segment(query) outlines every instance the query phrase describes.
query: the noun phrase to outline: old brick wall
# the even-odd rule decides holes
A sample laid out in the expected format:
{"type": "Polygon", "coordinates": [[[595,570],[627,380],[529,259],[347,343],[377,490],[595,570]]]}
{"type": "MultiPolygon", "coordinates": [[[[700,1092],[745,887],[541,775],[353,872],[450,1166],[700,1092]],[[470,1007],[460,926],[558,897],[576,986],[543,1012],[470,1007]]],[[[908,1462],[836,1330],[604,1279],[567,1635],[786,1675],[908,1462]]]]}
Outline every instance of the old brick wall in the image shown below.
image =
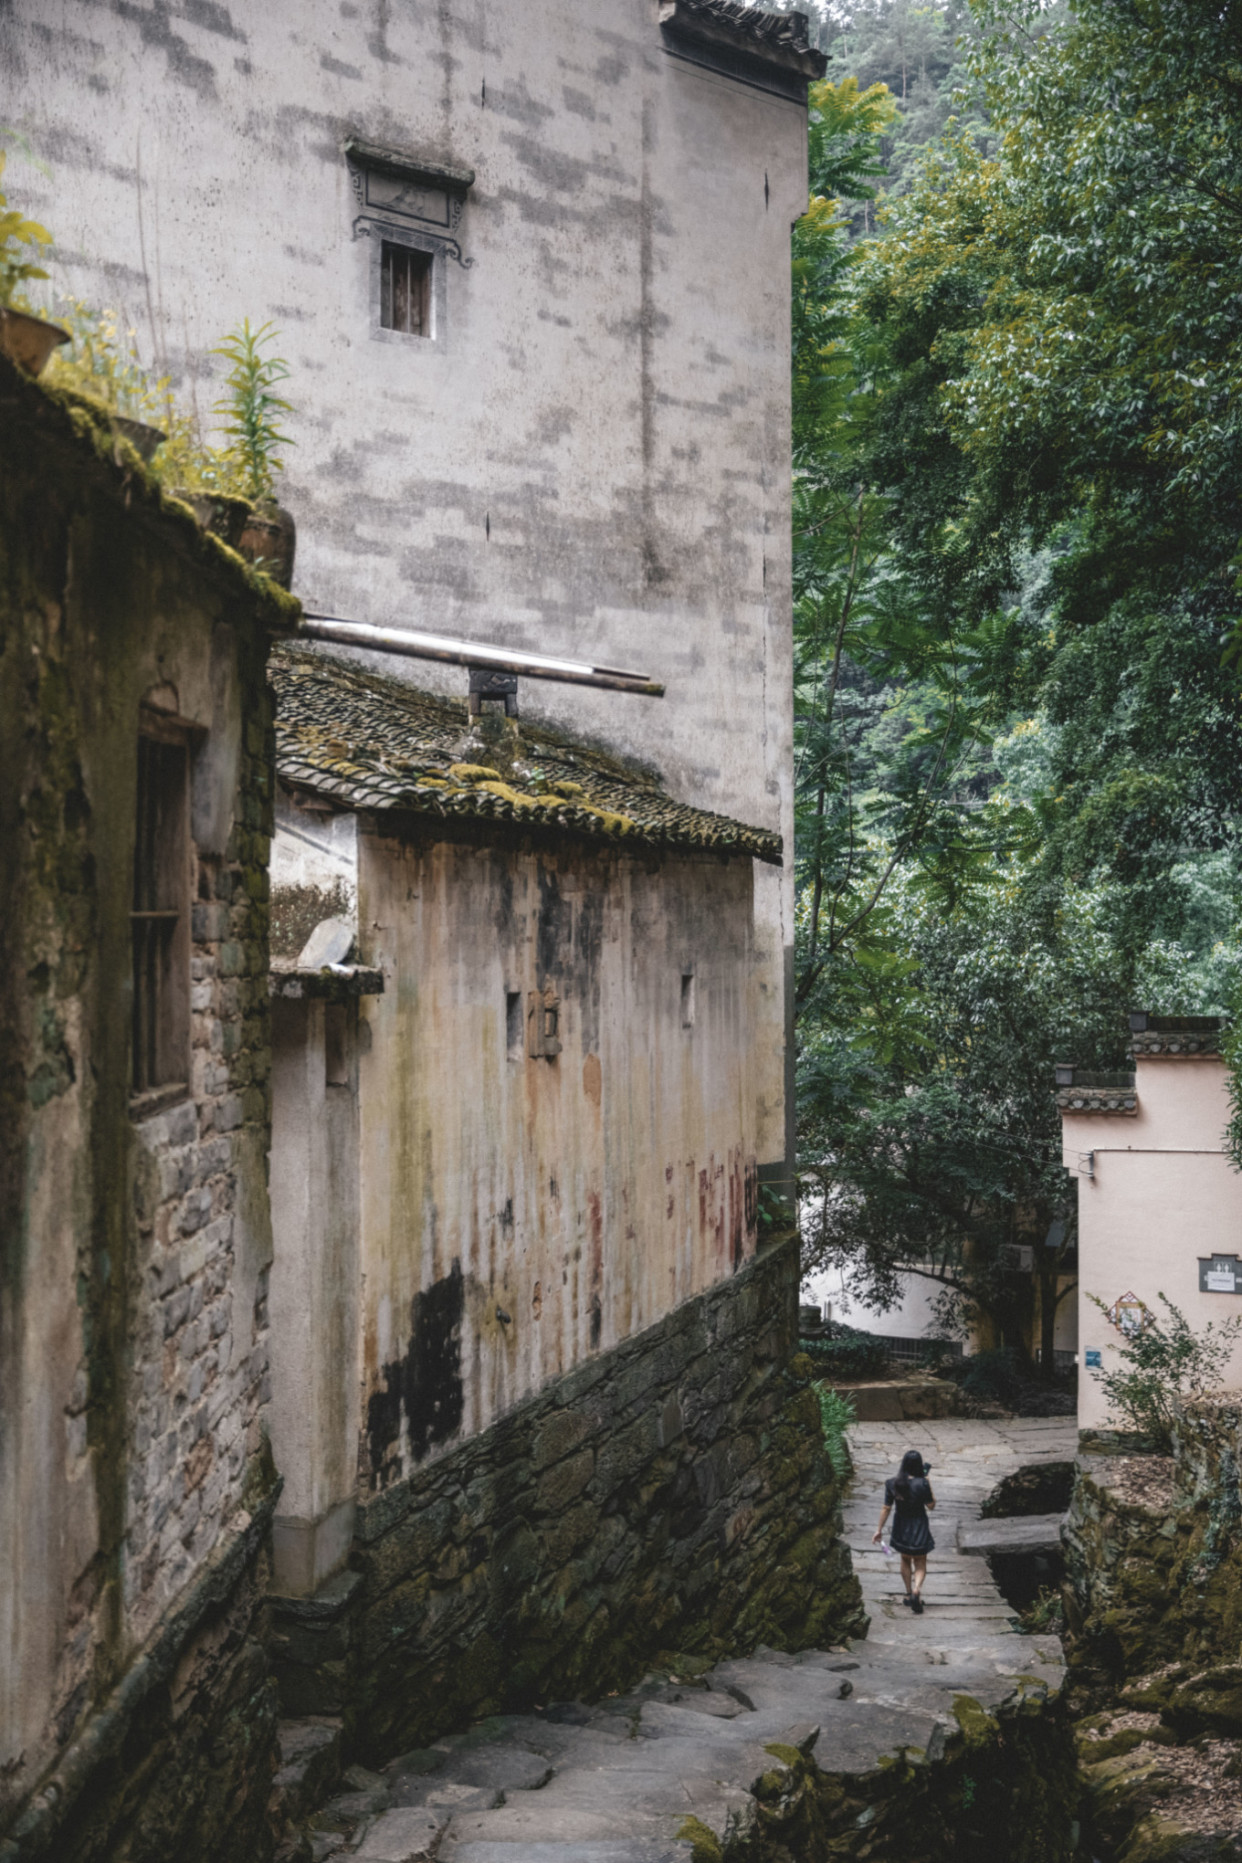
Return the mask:
{"type": "Polygon", "coordinates": [[[255,1631],[256,1577],[275,1487],[262,1421],[267,1369],[267,852],[270,829],[270,710],[264,672],[269,629],[288,623],[288,608],[161,497],[136,458],[87,407],[59,405],[3,363],[0,389],[0,935],[0,1855],[86,1859],[250,1854],[262,1821],[275,1703],[255,1631]],[[155,703],[190,745],[192,1060],[188,1092],[141,1119],[130,1104],[131,922],[140,705],[155,703]],[[196,1810],[212,1792],[230,1814],[213,1832],[196,1810]],[[211,1776],[186,1789],[190,1757],[211,1776]]]}
{"type": "Polygon", "coordinates": [[[486,1713],[627,1685],[658,1650],[712,1655],[766,1643],[797,1648],[859,1629],[863,1608],[847,1550],[839,1540],[838,1488],[822,1447],[815,1395],[786,1370],[794,1341],[798,1258],[797,1239],[789,1239],[634,1338],[578,1368],[471,1441],[360,1507],[352,1569],[312,1599],[280,1602],[273,1642],[286,1705],[294,1713],[344,1713],[351,1743],[374,1758],[398,1752],[486,1713]]]}

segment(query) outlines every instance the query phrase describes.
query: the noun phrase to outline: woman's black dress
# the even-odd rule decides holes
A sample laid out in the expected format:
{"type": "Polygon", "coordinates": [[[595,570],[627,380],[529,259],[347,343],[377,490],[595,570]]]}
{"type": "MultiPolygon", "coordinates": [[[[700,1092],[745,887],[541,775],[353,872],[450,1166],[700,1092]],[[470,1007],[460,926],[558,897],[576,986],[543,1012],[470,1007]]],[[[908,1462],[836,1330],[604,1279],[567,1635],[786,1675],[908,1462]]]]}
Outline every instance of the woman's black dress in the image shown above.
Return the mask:
{"type": "Polygon", "coordinates": [[[908,1499],[896,1493],[896,1478],[891,1478],[885,1484],[885,1504],[895,1509],[889,1543],[896,1552],[910,1554],[926,1554],[934,1549],[934,1540],[931,1533],[926,1504],[932,1493],[930,1482],[921,1478],[910,1478],[908,1499]]]}

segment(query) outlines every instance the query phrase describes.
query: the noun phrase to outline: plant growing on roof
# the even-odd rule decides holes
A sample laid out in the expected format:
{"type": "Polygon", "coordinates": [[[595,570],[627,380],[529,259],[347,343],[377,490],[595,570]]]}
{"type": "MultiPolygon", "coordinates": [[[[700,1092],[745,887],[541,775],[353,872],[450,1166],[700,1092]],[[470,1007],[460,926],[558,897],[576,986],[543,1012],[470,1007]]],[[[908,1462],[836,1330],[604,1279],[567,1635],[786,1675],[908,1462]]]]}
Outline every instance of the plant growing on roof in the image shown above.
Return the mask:
{"type": "Polygon", "coordinates": [[[232,364],[227,378],[228,396],[215,404],[215,411],[227,416],[225,429],[241,492],[255,501],[274,498],[274,475],[284,468],[279,449],[294,442],[277,427],[280,415],[294,411],[290,403],[274,392],[277,385],[288,378],[291,372],[282,357],[260,353],[280,335],[269,322],[253,331],[247,318],[214,352],[232,364]]]}
{"type": "MultiPolygon", "coordinates": [[[[52,243],[53,235],[38,222],[28,219],[17,210],[8,207],[6,194],[0,189],[0,308],[10,308],[20,287],[31,280],[48,279],[48,272],[32,261],[34,253],[52,243]]],[[[0,148],[0,176],[2,176],[7,157],[5,151],[0,148]]]]}

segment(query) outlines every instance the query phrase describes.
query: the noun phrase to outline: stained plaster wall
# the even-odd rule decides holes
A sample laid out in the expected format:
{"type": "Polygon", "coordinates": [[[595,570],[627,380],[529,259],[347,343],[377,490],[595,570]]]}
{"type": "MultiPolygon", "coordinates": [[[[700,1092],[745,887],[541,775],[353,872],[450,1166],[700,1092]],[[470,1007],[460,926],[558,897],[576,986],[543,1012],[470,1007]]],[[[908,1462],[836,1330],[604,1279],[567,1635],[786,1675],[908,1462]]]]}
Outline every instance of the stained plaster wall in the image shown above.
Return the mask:
{"type": "MultiPolygon", "coordinates": [[[[1134,1117],[1066,1112],[1062,1116],[1064,1161],[1078,1185],[1079,1255],[1078,1340],[1081,1348],[1102,1350],[1104,1370],[1119,1369],[1123,1339],[1088,1297],[1095,1293],[1108,1304],[1130,1292],[1161,1314],[1160,1292],[1179,1307],[1196,1330],[1242,1310],[1238,1296],[1199,1293],[1199,1259],[1215,1253],[1242,1254],[1242,1177],[1233,1169],[1222,1142],[1230,1114],[1226,1067],[1219,1058],[1136,1057],[1137,1113],[1134,1117]]],[[[1085,1371],[1079,1382],[1079,1426],[1096,1428],[1107,1423],[1107,1404],[1098,1381],[1085,1371]]],[[[1236,1347],[1224,1377],[1229,1389],[1242,1382],[1242,1345],[1236,1347]]]]}
{"type": "Polygon", "coordinates": [[[385,971],[386,993],[362,1002],[358,1045],[361,1134],[361,1492],[382,1489],[587,1358],[610,1351],[751,1258],[756,1240],[755,1127],[750,1081],[752,863],[707,857],[645,858],[567,841],[539,847],[384,833],[382,822],[359,836],[359,911],[364,960],[385,971]],[[528,993],[551,987],[559,1000],[559,1055],[531,1057],[526,1036],[528,993]],[[522,1037],[509,1049],[506,1002],[520,999],[522,1037]],[[693,974],[693,1026],[683,1026],[683,976],[693,974]]]}
{"type": "Polygon", "coordinates": [[[107,1796],[122,1794],[124,1769],[105,1767],[96,1778],[75,1743],[176,1609],[189,1613],[160,1660],[182,1662],[174,1697],[129,1685],[127,1713],[144,1704],[146,1769],[135,1828],[175,1807],[191,1827],[197,1807],[218,1790],[233,1796],[238,1834],[262,1813],[263,1788],[242,1780],[256,1740],[262,1750],[271,1704],[249,1631],[256,1546],[216,1591],[224,1626],[203,1630],[187,1600],[211,1563],[252,1537],[271,1480],[261,1422],[268,1332],[266,866],[271,772],[263,606],[184,523],[158,512],[133,455],[118,468],[77,437],[60,411],[0,364],[0,1830],[66,1750],[80,1756],[43,1798],[40,1832],[51,1815],[62,1823],[51,1849],[65,1860],[105,1854],[111,1835],[107,1796]],[[139,706],[145,696],[195,726],[190,1090],[177,1103],[136,1122],[129,1109],[130,912],[139,706]],[[197,1730],[233,1687],[236,1753],[219,1724],[216,1768],[169,1790],[165,1764],[176,1774],[174,1725],[197,1730]],[[93,1796],[86,1828],[74,1825],[76,1792],[93,1796]]]}
{"type": "Polygon", "coordinates": [[[274,1527],[274,1576],[281,1593],[306,1594],[346,1561],[353,1531],[359,1432],[359,1131],[356,1067],[356,1005],[281,999],[273,1004],[273,1110],[271,1188],[275,1250],[269,1298],[273,1332],[272,1443],[284,1484],[274,1527]],[[342,1019],[341,1078],[330,1079],[325,1024],[329,1014],[342,1019]]]}
{"type": "MultiPolygon", "coordinates": [[[[298,590],[335,613],[645,668],[670,688],[663,703],[525,684],[523,707],[656,763],[675,795],[792,836],[788,227],[807,205],[802,106],[669,56],[659,32],[657,0],[370,0],[184,5],[11,0],[0,19],[6,107],[48,172],[13,157],[15,196],[58,234],[53,260],[61,288],[122,308],[144,354],[168,369],[209,420],[222,366],[208,351],[240,319],[274,320],[292,371],[286,499],[299,520],[298,590]],[[341,145],[348,134],[477,172],[458,233],[468,268],[446,259],[435,291],[441,312],[434,341],[377,330],[376,239],[353,236],[357,207],[341,145]]],[[[755,994],[747,1081],[761,1166],[786,1159],[786,968],[793,941],[791,875],[760,868],[755,877],[755,994]]]]}

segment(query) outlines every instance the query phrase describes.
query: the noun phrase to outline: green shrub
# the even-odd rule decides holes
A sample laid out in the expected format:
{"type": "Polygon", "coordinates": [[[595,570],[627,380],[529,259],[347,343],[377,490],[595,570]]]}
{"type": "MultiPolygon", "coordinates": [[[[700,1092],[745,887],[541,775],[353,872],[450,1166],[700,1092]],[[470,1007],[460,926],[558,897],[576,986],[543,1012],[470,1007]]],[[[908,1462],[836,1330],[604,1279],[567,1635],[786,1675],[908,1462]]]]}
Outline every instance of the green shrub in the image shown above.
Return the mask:
{"type": "Polygon", "coordinates": [[[852,1471],[852,1464],[845,1436],[845,1430],[857,1420],[855,1407],[850,1399],[820,1381],[813,1386],[819,1405],[825,1446],[834,1470],[839,1479],[845,1480],[852,1471]]]}
{"type": "Polygon", "coordinates": [[[862,1379],[886,1375],[889,1363],[887,1346],[877,1336],[847,1326],[839,1322],[831,1322],[820,1336],[802,1340],[801,1348],[810,1354],[817,1369],[829,1378],[862,1379]]]}
{"type": "Polygon", "coordinates": [[[960,1388],[968,1395],[1010,1406],[1019,1398],[1027,1381],[1021,1361],[1012,1348],[1004,1347],[974,1353],[965,1360],[965,1369],[959,1380],[960,1388]]]}
{"type": "Polygon", "coordinates": [[[273,392],[274,388],[291,373],[284,359],[260,354],[263,346],[274,341],[279,334],[269,322],[252,332],[247,318],[214,352],[232,364],[226,380],[228,395],[214,406],[216,412],[227,416],[225,431],[230,443],[229,454],[241,482],[243,496],[256,500],[273,498],[275,474],[283,469],[280,448],[293,443],[276,425],[281,415],[294,411],[289,402],[273,392]]]}
{"type": "MultiPolygon", "coordinates": [[[[1143,1330],[1128,1337],[1121,1350],[1122,1365],[1116,1370],[1093,1370],[1091,1375],[1101,1386],[1113,1414],[1166,1450],[1171,1447],[1175,1405],[1179,1399],[1194,1399],[1222,1386],[1226,1366],[1242,1327],[1242,1316],[1235,1316],[1219,1324],[1210,1323],[1197,1335],[1181,1311],[1161,1292],[1158,1296],[1167,1313],[1163,1321],[1152,1320],[1143,1330]]],[[[1102,1312],[1109,1312],[1103,1300],[1093,1294],[1088,1296],[1102,1312]]]]}
{"type": "MultiPolygon", "coordinates": [[[[0,307],[12,307],[21,287],[32,280],[46,280],[49,274],[33,260],[39,251],[52,243],[52,234],[40,224],[26,218],[17,210],[8,207],[6,194],[0,190],[0,307]]],[[[6,152],[0,148],[0,176],[6,164],[6,152]]]]}

